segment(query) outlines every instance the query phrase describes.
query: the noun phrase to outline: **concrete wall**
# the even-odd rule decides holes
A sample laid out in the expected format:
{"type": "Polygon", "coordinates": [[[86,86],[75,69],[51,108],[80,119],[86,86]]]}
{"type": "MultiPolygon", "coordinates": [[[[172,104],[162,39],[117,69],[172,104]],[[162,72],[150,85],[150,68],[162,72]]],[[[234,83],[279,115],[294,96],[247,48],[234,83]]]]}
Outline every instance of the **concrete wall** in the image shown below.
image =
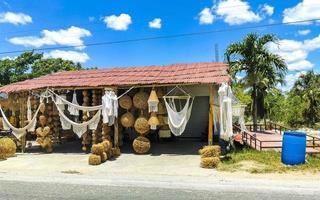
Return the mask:
{"type": "MultiPolygon", "coordinates": [[[[208,128],[209,103],[209,90],[208,85],[195,85],[193,86],[183,86],[183,90],[184,89],[193,96],[195,97],[190,119],[188,123],[185,132],[179,137],[201,137],[201,134],[207,134],[208,128]]],[[[214,86],[214,101],[216,105],[218,102],[218,86],[214,86]]]]}

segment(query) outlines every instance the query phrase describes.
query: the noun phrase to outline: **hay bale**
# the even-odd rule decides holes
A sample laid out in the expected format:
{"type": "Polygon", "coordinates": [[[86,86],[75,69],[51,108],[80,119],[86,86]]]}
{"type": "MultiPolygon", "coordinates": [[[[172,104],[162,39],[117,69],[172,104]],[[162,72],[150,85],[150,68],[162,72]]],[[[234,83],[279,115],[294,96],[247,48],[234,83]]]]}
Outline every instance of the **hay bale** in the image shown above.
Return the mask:
{"type": "Polygon", "coordinates": [[[133,126],[135,121],[135,119],[133,115],[129,112],[126,112],[126,113],[122,115],[120,120],[123,127],[124,127],[128,128],[133,126]]]}
{"type": "Polygon", "coordinates": [[[132,108],[133,103],[131,97],[129,95],[126,95],[122,96],[119,100],[119,104],[121,108],[128,110],[132,108]]]}
{"type": "Polygon", "coordinates": [[[139,117],[135,122],[134,127],[137,132],[142,135],[146,135],[149,131],[150,129],[150,125],[149,127],[148,121],[147,119],[143,117],[139,117]]]}
{"type": "Polygon", "coordinates": [[[147,153],[150,149],[151,148],[151,144],[148,138],[141,136],[137,137],[133,142],[133,148],[135,152],[139,154],[143,154],[147,153]]]}
{"type": "Polygon", "coordinates": [[[141,109],[147,109],[148,107],[148,101],[149,95],[146,93],[142,91],[141,91],[137,93],[136,93],[133,98],[133,104],[136,108],[141,109]]]}
{"type": "Polygon", "coordinates": [[[91,148],[91,153],[96,155],[100,155],[104,152],[104,148],[103,144],[99,143],[100,144],[93,144],[91,148]]]}
{"type": "Polygon", "coordinates": [[[89,157],[88,163],[90,164],[88,165],[100,165],[101,163],[101,156],[99,155],[91,154],[89,157]]]}
{"type": "Polygon", "coordinates": [[[112,150],[112,155],[116,157],[120,156],[121,155],[121,151],[120,148],[116,147],[117,148],[112,148],[111,152],[112,150]]]}
{"type": "Polygon", "coordinates": [[[102,144],[104,148],[104,152],[106,152],[106,153],[110,151],[112,147],[112,143],[108,140],[106,140],[102,142],[102,144]]]}
{"type": "Polygon", "coordinates": [[[201,150],[200,148],[199,153],[200,154],[202,158],[213,157],[219,157],[221,152],[221,147],[217,145],[213,145],[208,146],[204,146],[201,150]]]}
{"type": "Polygon", "coordinates": [[[100,155],[101,159],[101,162],[106,162],[108,159],[107,153],[105,152],[104,152],[100,155]]]}
{"type": "Polygon", "coordinates": [[[12,139],[8,138],[1,138],[0,141],[0,159],[6,159],[15,155],[16,151],[16,145],[12,139]]]}
{"type": "Polygon", "coordinates": [[[219,165],[220,161],[219,157],[207,157],[205,158],[201,158],[201,161],[200,166],[203,168],[215,168],[219,165]]]}

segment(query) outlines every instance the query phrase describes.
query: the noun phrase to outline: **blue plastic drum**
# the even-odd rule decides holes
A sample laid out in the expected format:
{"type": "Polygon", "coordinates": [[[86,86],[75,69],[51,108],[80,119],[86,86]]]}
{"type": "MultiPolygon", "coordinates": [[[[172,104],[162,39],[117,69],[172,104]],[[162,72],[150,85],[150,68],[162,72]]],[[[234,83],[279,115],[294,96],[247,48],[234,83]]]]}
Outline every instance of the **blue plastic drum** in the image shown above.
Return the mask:
{"type": "Polygon", "coordinates": [[[300,132],[284,132],[283,136],[282,145],[282,163],[286,164],[287,165],[294,165],[303,164],[305,163],[306,145],[306,133],[300,132]]]}

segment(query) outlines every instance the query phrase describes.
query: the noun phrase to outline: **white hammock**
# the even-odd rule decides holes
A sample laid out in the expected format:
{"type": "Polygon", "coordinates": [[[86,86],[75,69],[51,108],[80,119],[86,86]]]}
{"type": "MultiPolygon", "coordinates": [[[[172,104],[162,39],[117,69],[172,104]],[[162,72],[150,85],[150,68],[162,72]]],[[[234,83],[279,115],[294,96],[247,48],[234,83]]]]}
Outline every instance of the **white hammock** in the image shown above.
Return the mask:
{"type": "Polygon", "coordinates": [[[9,121],[5,115],[4,111],[2,109],[0,105],[0,110],[2,117],[3,126],[4,130],[12,130],[12,134],[18,139],[19,139],[23,136],[26,135],[27,131],[28,131],[32,132],[36,130],[35,129],[37,122],[37,115],[40,109],[40,105],[38,108],[35,113],[33,117],[25,127],[19,128],[14,127],[9,121]]]}
{"type": "MultiPolygon", "coordinates": [[[[100,122],[101,110],[100,110],[89,120],[85,122],[81,123],[77,123],[69,119],[59,107],[57,107],[57,109],[59,113],[61,124],[63,130],[68,130],[72,128],[73,132],[80,138],[88,129],[88,126],[90,130],[96,130],[99,123],[100,122]]],[[[56,104],[55,100],[53,98],[54,103],[56,104]]]]}
{"type": "Polygon", "coordinates": [[[233,135],[232,122],[232,92],[230,86],[225,83],[223,83],[220,87],[218,91],[219,96],[220,112],[220,137],[225,140],[229,140],[233,135]]]}
{"type": "Polygon", "coordinates": [[[164,99],[168,115],[168,121],[169,127],[171,131],[175,136],[179,136],[183,133],[190,118],[193,104],[193,98],[189,97],[190,98],[187,98],[186,102],[182,110],[178,112],[175,105],[174,98],[170,98],[166,97],[164,99]],[[190,101],[191,98],[191,103],[190,101]]]}

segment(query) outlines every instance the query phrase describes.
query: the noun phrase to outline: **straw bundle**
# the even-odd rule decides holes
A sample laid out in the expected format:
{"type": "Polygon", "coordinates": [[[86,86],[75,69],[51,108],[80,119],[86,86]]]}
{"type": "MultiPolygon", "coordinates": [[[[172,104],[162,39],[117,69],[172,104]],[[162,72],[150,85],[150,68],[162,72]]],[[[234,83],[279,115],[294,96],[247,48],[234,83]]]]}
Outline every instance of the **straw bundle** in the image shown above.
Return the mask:
{"type": "Polygon", "coordinates": [[[117,148],[112,148],[112,155],[116,157],[117,157],[121,155],[121,151],[120,148],[116,147],[117,148]]]}
{"type": "Polygon", "coordinates": [[[136,108],[141,109],[147,109],[148,107],[148,99],[149,97],[147,93],[141,91],[137,93],[136,93],[133,98],[133,104],[136,108]]]}
{"type": "Polygon", "coordinates": [[[15,155],[16,151],[16,145],[12,139],[8,138],[1,138],[0,141],[0,159],[6,159],[15,155]]]}
{"type": "Polygon", "coordinates": [[[220,161],[219,157],[208,157],[206,158],[201,158],[201,161],[200,166],[203,168],[215,168],[219,165],[220,161]]]}
{"type": "Polygon", "coordinates": [[[101,155],[104,151],[104,145],[102,144],[95,144],[93,145],[92,145],[91,149],[91,153],[97,155],[101,155]]]}
{"type": "Polygon", "coordinates": [[[147,119],[143,117],[139,117],[135,122],[134,127],[137,132],[143,135],[146,135],[150,129],[150,127],[148,123],[148,120],[147,119]]]}
{"type": "Polygon", "coordinates": [[[129,95],[125,95],[119,99],[119,104],[121,108],[128,110],[132,108],[133,103],[131,97],[129,95]]]}
{"type": "Polygon", "coordinates": [[[88,159],[89,165],[100,165],[101,163],[101,156],[99,155],[91,154],[89,157],[89,161],[88,159]]]}
{"type": "Polygon", "coordinates": [[[160,122],[156,114],[157,113],[152,112],[150,117],[148,121],[148,123],[150,126],[152,130],[156,130],[157,126],[161,125],[160,124],[160,122]]]}
{"type": "Polygon", "coordinates": [[[104,148],[104,152],[108,152],[111,150],[112,146],[112,143],[108,140],[106,140],[101,143],[102,144],[104,148]]]}
{"type": "Polygon", "coordinates": [[[150,95],[148,99],[148,104],[149,112],[156,112],[158,111],[158,107],[159,101],[156,91],[153,89],[150,94],[150,95]]]}
{"type": "Polygon", "coordinates": [[[135,119],[133,115],[129,112],[126,112],[126,113],[122,115],[120,120],[123,127],[124,127],[128,128],[133,126],[135,121],[135,119]]]}
{"type": "Polygon", "coordinates": [[[3,129],[3,120],[2,122],[3,118],[1,116],[0,119],[0,129],[3,129]]]}
{"type": "Polygon", "coordinates": [[[103,152],[100,156],[101,158],[101,162],[106,162],[108,159],[107,153],[103,152]]]}
{"type": "Polygon", "coordinates": [[[141,136],[137,137],[133,142],[133,148],[136,153],[141,154],[147,153],[150,150],[151,144],[148,138],[141,136]]]}
{"type": "Polygon", "coordinates": [[[200,154],[202,158],[213,157],[219,157],[221,152],[221,147],[217,145],[212,145],[214,146],[205,146],[201,149],[199,150],[199,154],[200,154]]]}

